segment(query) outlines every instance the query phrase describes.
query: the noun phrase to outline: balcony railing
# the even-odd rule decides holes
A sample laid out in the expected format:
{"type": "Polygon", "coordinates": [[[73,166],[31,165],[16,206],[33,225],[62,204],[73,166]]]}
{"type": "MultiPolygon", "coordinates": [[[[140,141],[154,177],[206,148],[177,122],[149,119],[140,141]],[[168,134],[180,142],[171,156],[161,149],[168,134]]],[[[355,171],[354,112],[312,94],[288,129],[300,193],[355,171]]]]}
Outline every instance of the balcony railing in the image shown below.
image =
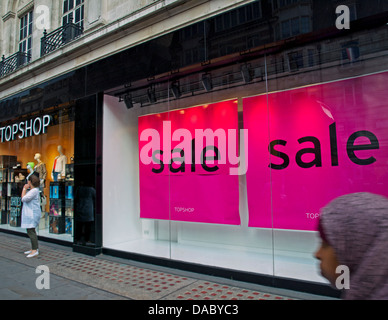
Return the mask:
{"type": "Polygon", "coordinates": [[[31,55],[24,52],[19,51],[7,58],[3,55],[2,59],[0,63],[0,77],[2,77],[17,70],[19,68],[25,65],[30,61],[31,57],[31,55]]]}
{"type": "Polygon", "coordinates": [[[48,34],[46,30],[44,30],[44,35],[41,39],[41,57],[51,52],[72,41],[81,36],[83,32],[83,28],[71,22],[70,22],[48,34]]]}

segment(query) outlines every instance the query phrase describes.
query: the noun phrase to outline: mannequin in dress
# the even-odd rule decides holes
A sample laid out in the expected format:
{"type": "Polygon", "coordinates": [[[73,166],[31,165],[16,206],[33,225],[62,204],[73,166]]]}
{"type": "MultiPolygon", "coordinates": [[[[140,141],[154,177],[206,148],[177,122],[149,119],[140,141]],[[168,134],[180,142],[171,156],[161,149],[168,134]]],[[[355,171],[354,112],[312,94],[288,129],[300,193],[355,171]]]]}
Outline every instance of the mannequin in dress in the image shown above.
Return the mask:
{"type": "Polygon", "coordinates": [[[65,166],[67,163],[67,158],[63,153],[63,148],[60,144],[57,149],[59,154],[54,160],[53,168],[51,176],[54,181],[56,181],[61,180],[65,178],[65,166]]]}
{"type": "Polygon", "coordinates": [[[40,185],[41,189],[44,188],[45,188],[45,181],[47,177],[47,172],[45,162],[44,164],[41,160],[41,155],[40,153],[36,153],[34,157],[34,158],[37,162],[34,169],[39,175],[40,181],[40,185]]]}

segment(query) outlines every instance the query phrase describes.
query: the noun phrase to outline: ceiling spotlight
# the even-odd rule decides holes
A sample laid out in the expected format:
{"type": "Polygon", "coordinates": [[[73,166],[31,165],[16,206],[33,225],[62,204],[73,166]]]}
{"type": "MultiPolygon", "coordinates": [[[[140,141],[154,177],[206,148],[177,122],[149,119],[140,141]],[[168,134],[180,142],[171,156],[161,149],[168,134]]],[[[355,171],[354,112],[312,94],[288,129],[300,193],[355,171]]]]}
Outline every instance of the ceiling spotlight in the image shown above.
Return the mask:
{"type": "Polygon", "coordinates": [[[172,93],[175,98],[176,99],[180,98],[181,94],[179,83],[180,82],[176,82],[171,84],[171,89],[172,93]]]}
{"type": "Polygon", "coordinates": [[[125,106],[126,104],[127,109],[129,109],[133,108],[134,105],[133,104],[132,97],[130,95],[126,95],[124,98],[125,106]]]}
{"type": "Polygon", "coordinates": [[[208,92],[212,90],[212,85],[211,78],[210,74],[203,74],[202,77],[202,84],[205,90],[208,92]]]}

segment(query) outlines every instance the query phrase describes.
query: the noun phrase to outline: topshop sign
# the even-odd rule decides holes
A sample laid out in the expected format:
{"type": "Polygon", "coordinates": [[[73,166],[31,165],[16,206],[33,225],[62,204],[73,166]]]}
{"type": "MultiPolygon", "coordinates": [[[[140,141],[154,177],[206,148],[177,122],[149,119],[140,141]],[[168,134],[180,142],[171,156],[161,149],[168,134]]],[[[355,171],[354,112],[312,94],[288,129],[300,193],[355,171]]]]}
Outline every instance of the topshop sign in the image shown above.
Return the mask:
{"type": "Polygon", "coordinates": [[[47,132],[47,128],[50,124],[52,118],[48,115],[42,116],[6,126],[0,128],[0,135],[1,143],[34,136],[37,136],[41,134],[45,134],[47,132]]]}

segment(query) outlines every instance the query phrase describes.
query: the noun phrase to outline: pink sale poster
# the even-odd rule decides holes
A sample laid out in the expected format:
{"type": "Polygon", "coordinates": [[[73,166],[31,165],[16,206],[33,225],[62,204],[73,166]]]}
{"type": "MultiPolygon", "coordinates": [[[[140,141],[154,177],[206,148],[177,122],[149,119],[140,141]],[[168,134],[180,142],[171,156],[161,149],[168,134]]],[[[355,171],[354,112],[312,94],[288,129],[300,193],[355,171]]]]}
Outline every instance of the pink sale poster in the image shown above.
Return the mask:
{"type": "Polygon", "coordinates": [[[234,162],[237,149],[238,123],[237,100],[232,100],[212,104],[138,117],[139,129],[140,218],[222,224],[240,225],[239,211],[239,183],[238,176],[230,174],[231,168],[238,166],[234,162]]]}
{"type": "Polygon", "coordinates": [[[316,230],[320,209],[336,197],[353,192],[371,192],[388,196],[387,180],[388,176],[388,119],[386,89],[388,81],[388,72],[349,79],[245,98],[243,102],[244,114],[244,128],[248,130],[249,138],[247,189],[250,227],[286,229],[293,230],[316,230]]]}

